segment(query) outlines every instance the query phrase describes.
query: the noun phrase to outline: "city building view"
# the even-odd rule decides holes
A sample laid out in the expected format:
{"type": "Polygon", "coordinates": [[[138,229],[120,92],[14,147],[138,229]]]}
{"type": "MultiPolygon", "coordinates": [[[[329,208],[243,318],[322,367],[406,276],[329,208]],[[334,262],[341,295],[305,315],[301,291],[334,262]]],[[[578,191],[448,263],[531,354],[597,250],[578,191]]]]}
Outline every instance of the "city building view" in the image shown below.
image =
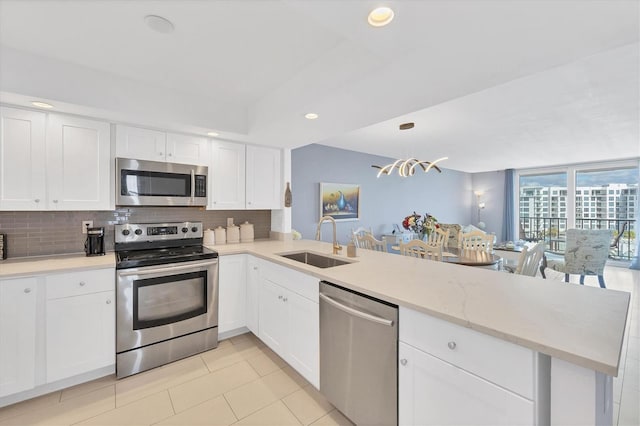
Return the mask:
{"type": "Polygon", "coordinates": [[[618,260],[630,260],[635,256],[637,231],[635,221],[638,208],[638,168],[612,171],[577,172],[573,181],[575,190],[571,192],[567,177],[571,174],[563,173],[519,176],[519,239],[527,241],[545,241],[547,251],[564,253],[566,229],[570,228],[593,229],[609,229],[613,231],[609,257],[618,260]]]}

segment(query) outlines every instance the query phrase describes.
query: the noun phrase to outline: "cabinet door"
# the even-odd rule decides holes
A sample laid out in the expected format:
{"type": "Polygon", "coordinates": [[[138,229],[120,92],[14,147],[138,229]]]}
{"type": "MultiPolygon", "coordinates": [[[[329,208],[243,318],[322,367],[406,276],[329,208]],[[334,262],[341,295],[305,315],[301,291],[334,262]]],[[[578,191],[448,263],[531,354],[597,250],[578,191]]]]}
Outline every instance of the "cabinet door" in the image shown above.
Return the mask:
{"type": "Polygon", "coordinates": [[[212,167],[209,171],[210,182],[209,187],[211,190],[209,194],[209,207],[213,209],[245,209],[245,145],[241,144],[214,141],[212,145],[212,167]]]}
{"type": "Polygon", "coordinates": [[[195,165],[200,165],[209,166],[209,157],[208,142],[206,138],[168,133],[166,146],[167,152],[166,161],[176,163],[195,165]]]}
{"type": "Polygon", "coordinates": [[[59,115],[50,114],[48,123],[47,140],[47,164],[48,208],[62,210],[110,210],[114,208],[111,202],[112,186],[112,172],[110,152],[110,127],[109,123],[59,115]]]}
{"type": "Polygon", "coordinates": [[[166,133],[153,130],[139,128],[122,125],[116,125],[116,157],[165,162],[166,156],[166,133]]]}
{"type": "Polygon", "coordinates": [[[318,389],[319,387],[319,305],[303,297],[292,292],[289,292],[284,299],[287,306],[288,318],[286,324],[289,328],[288,356],[286,358],[290,365],[318,389]]]}
{"type": "Polygon", "coordinates": [[[0,210],[39,210],[45,208],[45,114],[31,111],[1,107],[0,112],[0,210]]]}
{"type": "Polygon", "coordinates": [[[252,256],[248,256],[247,280],[246,309],[246,324],[250,331],[259,336],[259,305],[260,265],[260,260],[252,256]]]}
{"type": "Polygon", "coordinates": [[[246,205],[248,209],[277,209],[282,208],[281,193],[282,189],[280,166],[280,150],[271,148],[252,146],[247,146],[246,159],[246,205]]]}
{"type": "Polygon", "coordinates": [[[462,424],[485,425],[534,425],[534,406],[533,402],[519,396],[404,343],[399,343],[399,425],[458,425],[462,424]]]}
{"type": "Polygon", "coordinates": [[[47,327],[46,333],[47,367],[47,383],[73,376],[103,367],[115,364],[115,304],[114,291],[108,291],[78,296],[51,300],[47,301],[46,311],[47,327]]]}
{"type": "Polygon", "coordinates": [[[36,333],[36,292],[37,278],[23,278],[0,281],[0,397],[33,388],[35,384],[35,355],[36,333]]]}
{"type": "Polygon", "coordinates": [[[220,256],[219,271],[219,307],[218,326],[219,334],[246,326],[245,316],[246,308],[246,262],[245,255],[220,256]]]}
{"type": "Polygon", "coordinates": [[[262,278],[260,284],[259,309],[260,339],[275,352],[282,357],[286,359],[288,332],[289,327],[287,323],[289,319],[284,300],[288,292],[280,286],[267,279],[262,278]]]}

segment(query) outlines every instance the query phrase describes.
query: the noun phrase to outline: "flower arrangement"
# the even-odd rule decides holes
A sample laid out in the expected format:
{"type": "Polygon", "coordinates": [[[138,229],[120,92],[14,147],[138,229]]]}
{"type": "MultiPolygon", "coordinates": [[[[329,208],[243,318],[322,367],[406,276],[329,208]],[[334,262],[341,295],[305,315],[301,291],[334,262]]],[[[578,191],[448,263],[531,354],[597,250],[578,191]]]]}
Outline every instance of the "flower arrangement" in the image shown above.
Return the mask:
{"type": "Polygon", "coordinates": [[[413,211],[413,214],[404,218],[402,224],[404,228],[420,235],[421,239],[423,235],[429,236],[436,228],[440,228],[435,217],[428,213],[425,213],[424,217],[420,215],[413,211]]]}

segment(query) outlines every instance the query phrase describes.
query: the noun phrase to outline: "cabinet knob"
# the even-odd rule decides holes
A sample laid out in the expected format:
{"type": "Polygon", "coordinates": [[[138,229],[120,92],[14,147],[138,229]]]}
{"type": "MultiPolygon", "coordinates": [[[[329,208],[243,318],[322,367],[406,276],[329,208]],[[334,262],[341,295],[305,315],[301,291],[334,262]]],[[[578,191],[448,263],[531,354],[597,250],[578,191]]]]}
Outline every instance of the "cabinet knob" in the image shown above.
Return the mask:
{"type": "Polygon", "coordinates": [[[106,303],[107,304],[111,304],[111,300],[107,300],[106,303]]]}
{"type": "Polygon", "coordinates": [[[82,281],[80,282],[79,283],[79,284],[81,287],[86,285],[86,283],[82,281]]]}
{"type": "Polygon", "coordinates": [[[166,154],[170,157],[172,156],[172,153],[170,153],[166,154]]]}
{"type": "Polygon", "coordinates": [[[159,156],[163,156],[164,155],[163,152],[159,152],[159,156]]]}
{"type": "Polygon", "coordinates": [[[282,294],[281,296],[280,294],[278,297],[279,300],[282,300],[283,298],[282,294]]]}
{"type": "Polygon", "coordinates": [[[248,205],[252,204],[251,201],[248,201],[247,204],[250,204],[248,205]]]}
{"type": "Polygon", "coordinates": [[[455,349],[457,345],[456,342],[452,341],[449,341],[447,345],[450,350],[454,350],[455,349]]]}
{"type": "Polygon", "coordinates": [[[57,201],[59,200],[55,199],[54,198],[53,203],[57,203],[56,204],[59,202],[57,201]]]}
{"type": "Polygon", "coordinates": [[[259,267],[255,266],[254,265],[253,270],[258,270],[258,268],[259,267]]]}
{"type": "Polygon", "coordinates": [[[285,297],[283,299],[284,302],[287,302],[288,299],[285,297]]]}
{"type": "Polygon", "coordinates": [[[24,291],[24,293],[28,293],[27,294],[31,292],[31,289],[29,288],[25,288],[24,291]]]}
{"type": "Polygon", "coordinates": [[[37,203],[41,202],[40,201],[40,199],[35,199],[34,201],[37,203]]]}
{"type": "Polygon", "coordinates": [[[406,360],[408,359],[401,359],[400,361],[401,365],[406,366],[408,361],[406,360]]]}

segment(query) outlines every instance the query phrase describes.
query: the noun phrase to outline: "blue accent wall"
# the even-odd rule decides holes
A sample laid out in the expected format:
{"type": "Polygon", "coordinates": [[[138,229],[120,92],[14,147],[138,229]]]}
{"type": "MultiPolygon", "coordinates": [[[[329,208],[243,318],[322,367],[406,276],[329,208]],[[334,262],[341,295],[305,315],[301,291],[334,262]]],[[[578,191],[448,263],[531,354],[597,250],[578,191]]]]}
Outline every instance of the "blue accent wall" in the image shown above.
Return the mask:
{"type": "MultiPolygon", "coordinates": [[[[496,233],[498,243],[504,240],[503,231],[503,226],[505,195],[505,170],[472,174],[472,182],[474,191],[480,190],[485,193],[480,197],[480,201],[485,202],[485,209],[480,211],[480,220],[486,224],[484,231],[490,233],[496,233]]],[[[474,194],[474,206],[472,216],[472,224],[477,226],[478,220],[477,199],[474,194]]]]}
{"type": "MultiPolygon", "coordinates": [[[[320,216],[319,182],[360,184],[360,221],[338,222],[338,239],[344,245],[350,240],[351,230],[361,226],[372,229],[377,238],[384,233],[391,233],[394,223],[400,225],[404,217],[415,211],[420,214],[427,212],[435,216],[441,223],[451,223],[470,224],[475,213],[472,180],[472,174],[445,169],[440,174],[433,170],[426,174],[419,170],[413,177],[403,178],[396,174],[376,178],[377,170],[370,165],[384,165],[390,163],[393,159],[325,146],[316,143],[292,150],[291,158],[292,176],[292,228],[302,233],[303,239],[314,239],[316,226],[320,216]]],[[[324,224],[322,230],[322,240],[330,242],[332,234],[330,224],[324,224]]]]}

